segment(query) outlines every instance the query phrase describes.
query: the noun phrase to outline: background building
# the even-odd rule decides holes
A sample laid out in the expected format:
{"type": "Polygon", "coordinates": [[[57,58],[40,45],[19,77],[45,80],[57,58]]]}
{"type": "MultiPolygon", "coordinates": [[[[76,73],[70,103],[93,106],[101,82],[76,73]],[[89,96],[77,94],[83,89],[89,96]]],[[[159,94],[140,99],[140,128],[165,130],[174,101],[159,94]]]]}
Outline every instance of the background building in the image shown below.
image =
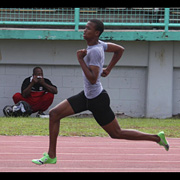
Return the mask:
{"type": "MultiPolygon", "coordinates": [[[[180,19],[180,8],[72,8],[40,9],[34,8],[30,9],[14,8],[0,8],[0,116],[4,116],[2,110],[4,106],[13,104],[12,95],[17,92],[20,92],[22,81],[32,74],[32,69],[36,66],[40,66],[43,68],[45,77],[49,78],[58,88],[58,92],[51,107],[53,107],[61,101],[77,93],[83,89],[82,72],[76,57],[76,50],[86,47],[86,43],[83,39],[83,29],[88,20],[92,18],[97,18],[103,21],[105,25],[105,30],[100,39],[110,42],[114,42],[125,47],[125,51],[121,60],[107,78],[102,78],[103,87],[107,90],[111,98],[111,105],[113,110],[117,113],[124,113],[129,116],[136,117],[144,117],[167,118],[180,112],[180,19]]],[[[105,66],[110,62],[112,54],[106,53],[106,57],[105,66]]]]}

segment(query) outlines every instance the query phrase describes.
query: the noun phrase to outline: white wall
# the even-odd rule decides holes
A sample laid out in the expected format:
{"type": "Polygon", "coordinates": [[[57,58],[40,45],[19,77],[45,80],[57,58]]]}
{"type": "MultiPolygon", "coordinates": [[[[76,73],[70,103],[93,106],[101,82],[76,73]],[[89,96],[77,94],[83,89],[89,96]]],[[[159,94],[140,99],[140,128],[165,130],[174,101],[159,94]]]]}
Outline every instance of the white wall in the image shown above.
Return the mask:
{"type": "MultiPolygon", "coordinates": [[[[145,88],[144,84],[146,75],[146,68],[117,67],[112,71],[111,76],[106,78],[102,78],[103,87],[107,90],[111,98],[111,103],[112,107],[115,112],[124,112],[128,115],[135,116],[144,116],[145,100],[145,88]]],[[[83,90],[83,81],[81,69],[79,66],[50,65],[41,65],[44,71],[44,76],[52,81],[52,83],[56,85],[58,89],[58,93],[55,97],[53,104],[50,106],[52,107],[56,105],[63,100],[83,90]]],[[[9,105],[13,104],[12,97],[14,93],[21,91],[21,85],[24,79],[32,74],[33,65],[0,65],[0,115],[3,115],[2,110],[5,105],[9,105]]]]}
{"type": "MultiPolygon", "coordinates": [[[[123,112],[128,115],[135,117],[145,116],[150,117],[165,118],[170,116],[175,113],[179,113],[180,103],[179,86],[180,68],[180,42],[155,42],[138,41],[134,42],[114,42],[125,46],[125,52],[121,60],[107,78],[102,78],[103,87],[110,93],[112,109],[116,112],[123,112]],[[173,72],[173,67],[175,68],[174,73],[173,72]]],[[[59,93],[55,97],[54,101],[51,107],[55,105],[64,99],[79,92],[83,87],[81,70],[76,57],[76,51],[79,49],[87,47],[84,41],[57,41],[35,40],[0,40],[0,115],[3,115],[2,110],[5,105],[13,104],[12,97],[14,93],[20,91],[22,81],[27,77],[31,75],[33,67],[40,65],[44,70],[44,75],[52,81],[58,88],[59,93]]],[[[105,65],[110,61],[112,54],[106,53],[105,65]]]]}
{"type": "Polygon", "coordinates": [[[172,93],[173,85],[172,80],[173,82],[173,43],[153,42],[151,42],[150,44],[149,53],[150,51],[149,58],[148,72],[147,87],[147,97],[146,116],[149,117],[155,117],[153,118],[159,117],[164,118],[173,116],[172,115],[172,93]]]}
{"type": "MultiPolygon", "coordinates": [[[[85,41],[57,41],[35,40],[0,40],[0,64],[30,64],[61,65],[79,65],[76,57],[76,51],[87,47],[85,41]]],[[[148,42],[114,42],[125,46],[126,50],[121,61],[119,61],[118,65],[125,66],[147,66],[148,60],[148,42]]],[[[106,53],[106,64],[108,63],[110,58],[111,58],[111,54],[106,53]]]]}

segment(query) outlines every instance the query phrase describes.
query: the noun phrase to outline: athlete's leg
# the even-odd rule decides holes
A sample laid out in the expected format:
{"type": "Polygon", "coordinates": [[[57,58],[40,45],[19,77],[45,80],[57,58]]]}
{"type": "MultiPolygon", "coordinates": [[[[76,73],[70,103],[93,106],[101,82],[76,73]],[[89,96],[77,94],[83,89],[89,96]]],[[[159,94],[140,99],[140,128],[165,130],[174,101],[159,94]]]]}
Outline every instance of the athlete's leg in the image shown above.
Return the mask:
{"type": "Polygon", "coordinates": [[[60,122],[61,119],[70,115],[73,115],[74,113],[74,112],[71,106],[67,100],[65,100],[59,104],[52,109],[50,110],[49,117],[50,115],[49,124],[49,149],[48,153],[50,158],[55,158],[56,156],[56,146],[58,134],[59,134],[60,122]]]}
{"type": "Polygon", "coordinates": [[[160,139],[158,135],[154,135],[145,133],[135,130],[131,130],[121,129],[116,118],[113,121],[107,125],[101,127],[110,135],[110,137],[117,139],[135,140],[140,140],[153,141],[159,143],[160,141],[160,139]]]}
{"type": "Polygon", "coordinates": [[[32,162],[39,165],[46,164],[54,164],[57,162],[56,153],[56,148],[58,133],[59,135],[60,121],[61,119],[70,115],[72,115],[76,113],[79,113],[83,111],[87,110],[86,104],[87,104],[85,96],[83,91],[78,94],[71,97],[66,100],[65,100],[52,109],[50,110],[49,117],[50,115],[49,124],[49,150],[47,155],[47,153],[43,154],[43,157],[39,159],[33,159],[32,162]]]}
{"type": "Polygon", "coordinates": [[[84,91],[83,91],[78,94],[71,97],[66,100],[65,100],[52,109],[51,109],[49,114],[50,116],[49,125],[49,129],[50,135],[49,133],[50,138],[49,151],[48,153],[51,158],[57,157],[56,156],[56,147],[57,137],[59,132],[60,122],[61,119],[70,115],[72,115],[76,113],[79,113],[83,111],[87,110],[87,103],[86,98],[84,94],[84,91]]]}

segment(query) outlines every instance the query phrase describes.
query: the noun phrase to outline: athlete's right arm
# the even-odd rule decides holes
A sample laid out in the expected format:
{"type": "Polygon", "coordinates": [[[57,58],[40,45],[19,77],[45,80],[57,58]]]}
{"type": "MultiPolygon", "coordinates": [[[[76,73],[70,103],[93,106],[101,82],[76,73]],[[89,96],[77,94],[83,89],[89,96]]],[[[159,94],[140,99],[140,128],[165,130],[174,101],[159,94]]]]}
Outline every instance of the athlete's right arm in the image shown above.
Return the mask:
{"type": "Polygon", "coordinates": [[[87,50],[83,49],[82,50],[78,50],[77,53],[77,57],[81,67],[86,77],[89,81],[91,84],[95,84],[98,78],[99,72],[99,68],[100,67],[91,65],[88,67],[84,61],[84,57],[86,56],[87,52],[87,50]]]}

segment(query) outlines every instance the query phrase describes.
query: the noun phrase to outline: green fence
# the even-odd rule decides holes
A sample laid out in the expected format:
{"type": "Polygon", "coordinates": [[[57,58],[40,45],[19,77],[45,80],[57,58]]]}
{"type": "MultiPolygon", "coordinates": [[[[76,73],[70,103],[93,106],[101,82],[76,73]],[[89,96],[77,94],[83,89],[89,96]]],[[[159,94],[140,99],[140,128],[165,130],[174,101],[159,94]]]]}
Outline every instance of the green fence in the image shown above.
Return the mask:
{"type": "Polygon", "coordinates": [[[89,19],[95,18],[99,19],[103,21],[105,26],[110,29],[113,28],[118,29],[125,28],[154,29],[158,28],[159,29],[163,29],[167,31],[171,28],[175,28],[180,27],[180,8],[137,8],[130,8],[122,7],[120,8],[56,8],[52,9],[38,8],[0,8],[0,23],[1,27],[4,25],[25,25],[40,26],[38,25],[45,26],[57,26],[61,29],[64,28],[69,29],[73,29],[77,31],[86,24],[89,19]]]}

